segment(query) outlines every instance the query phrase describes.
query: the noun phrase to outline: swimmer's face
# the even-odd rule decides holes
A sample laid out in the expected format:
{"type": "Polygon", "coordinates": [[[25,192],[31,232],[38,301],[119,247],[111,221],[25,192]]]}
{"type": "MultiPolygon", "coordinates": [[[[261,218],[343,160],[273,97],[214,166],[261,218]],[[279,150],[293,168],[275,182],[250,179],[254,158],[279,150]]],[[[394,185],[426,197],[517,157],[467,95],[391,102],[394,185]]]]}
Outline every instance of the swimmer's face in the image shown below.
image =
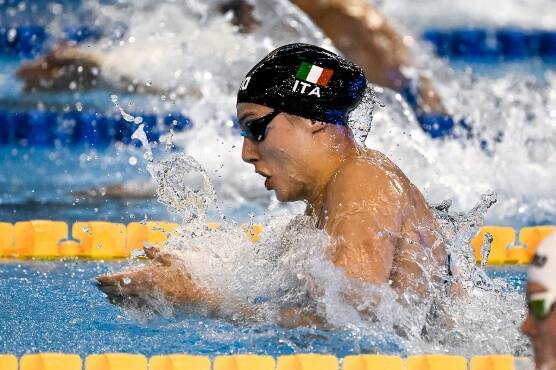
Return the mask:
{"type": "MultiPolygon", "coordinates": [[[[522,325],[522,331],[529,337],[533,347],[535,357],[536,369],[556,369],[556,309],[553,309],[551,313],[544,319],[537,319],[530,312],[522,325]]],[[[527,285],[527,296],[534,294],[545,292],[546,288],[542,285],[530,281],[527,285]]]]}
{"type": "MultiPolygon", "coordinates": [[[[309,169],[313,157],[311,148],[314,143],[312,139],[311,121],[303,118],[281,113],[274,117],[267,127],[264,140],[258,142],[253,138],[244,137],[242,152],[242,158],[245,162],[253,164],[256,172],[265,177],[265,187],[269,190],[274,190],[278,200],[283,202],[294,201],[305,199],[310,181],[308,177],[309,169]]],[[[240,103],[237,107],[237,116],[242,128],[251,121],[265,116],[274,110],[262,105],[247,103],[240,103]]]]}

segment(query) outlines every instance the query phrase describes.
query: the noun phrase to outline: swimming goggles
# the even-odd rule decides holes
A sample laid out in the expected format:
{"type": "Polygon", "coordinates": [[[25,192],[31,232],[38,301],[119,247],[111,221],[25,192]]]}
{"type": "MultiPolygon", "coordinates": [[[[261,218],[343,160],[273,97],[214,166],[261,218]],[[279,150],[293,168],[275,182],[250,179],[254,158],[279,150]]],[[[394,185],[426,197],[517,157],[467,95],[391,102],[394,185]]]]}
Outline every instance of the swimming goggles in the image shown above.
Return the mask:
{"type": "Polygon", "coordinates": [[[260,118],[249,121],[243,125],[241,125],[242,127],[241,135],[257,142],[261,142],[265,139],[267,127],[276,116],[282,112],[278,110],[275,110],[260,118]]]}
{"type": "Polygon", "coordinates": [[[546,319],[554,309],[556,305],[556,294],[549,291],[545,292],[533,294],[528,297],[528,305],[529,313],[537,319],[542,320],[546,319]]]}

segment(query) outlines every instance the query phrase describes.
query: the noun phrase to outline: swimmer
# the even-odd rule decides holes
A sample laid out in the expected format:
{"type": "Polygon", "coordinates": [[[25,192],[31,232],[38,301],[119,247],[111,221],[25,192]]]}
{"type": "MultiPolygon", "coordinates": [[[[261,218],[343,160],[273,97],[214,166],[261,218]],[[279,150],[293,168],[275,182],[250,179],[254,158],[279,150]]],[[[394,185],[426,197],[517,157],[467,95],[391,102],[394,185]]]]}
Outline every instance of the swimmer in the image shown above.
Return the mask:
{"type": "MultiPolygon", "coordinates": [[[[242,81],[237,98],[237,113],[243,136],[242,159],[251,165],[265,179],[264,186],[282,202],[304,201],[307,205],[306,212],[316,228],[324,230],[330,236],[330,259],[348,278],[373,285],[389,284],[399,292],[422,298],[427,297],[437,277],[436,272],[446,270],[447,256],[438,234],[438,226],[424,197],[399,168],[382,153],[357,146],[347,122],[348,114],[361,100],[367,87],[367,81],[361,69],[353,63],[327,50],[307,44],[290,44],[274,50],[255,66],[242,81]]],[[[133,271],[97,277],[99,286],[115,302],[127,296],[143,298],[156,291],[175,304],[207,305],[216,311],[223,298],[206,289],[195,285],[181,263],[171,253],[152,249],[147,253],[154,263],[133,271]],[[130,279],[131,284],[123,284],[124,279],[130,279]]],[[[299,317],[285,307],[286,317],[299,317]]],[[[315,320],[295,322],[301,324],[315,320]]]]}
{"type": "Polygon", "coordinates": [[[522,326],[522,332],[529,337],[532,344],[535,358],[536,369],[543,370],[556,370],[556,231],[544,239],[544,240],[538,248],[528,273],[527,293],[528,311],[528,315],[522,326]]]}

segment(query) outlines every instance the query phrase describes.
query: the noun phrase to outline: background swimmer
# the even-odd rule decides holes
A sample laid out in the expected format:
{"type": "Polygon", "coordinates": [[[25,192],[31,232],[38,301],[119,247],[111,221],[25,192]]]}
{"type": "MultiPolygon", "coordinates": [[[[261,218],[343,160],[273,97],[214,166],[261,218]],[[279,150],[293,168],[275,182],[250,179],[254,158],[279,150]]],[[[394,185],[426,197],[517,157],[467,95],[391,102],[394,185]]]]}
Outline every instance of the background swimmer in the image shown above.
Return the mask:
{"type": "Polygon", "coordinates": [[[529,271],[527,289],[527,299],[529,310],[528,315],[522,326],[522,330],[530,339],[532,344],[535,357],[536,368],[540,370],[556,370],[556,364],[556,253],[556,233],[553,233],[542,242],[537,251],[529,271]]]}
{"type": "MultiPolygon", "coordinates": [[[[311,219],[314,227],[325,230],[330,237],[329,259],[350,278],[363,283],[378,285],[389,284],[399,292],[409,293],[406,297],[426,297],[447,272],[447,256],[438,233],[438,226],[421,193],[391,161],[379,152],[358,147],[347,124],[347,115],[361,100],[367,87],[367,82],[360,68],[347,60],[321,48],[304,44],[291,44],[277,49],[266,57],[247,74],[238,94],[238,117],[245,136],[241,159],[255,166],[255,171],[265,177],[265,188],[275,191],[276,197],[283,202],[302,200],[307,203],[306,213],[311,219]]],[[[168,252],[149,250],[147,254],[154,262],[134,271],[98,277],[99,287],[118,303],[131,296],[143,299],[159,294],[174,304],[206,305],[215,312],[223,298],[194,283],[180,261],[168,252]]],[[[299,319],[294,307],[286,307],[285,315],[297,321],[293,324],[315,323],[315,320],[299,319]]]]}
{"type": "MultiPolygon", "coordinates": [[[[408,47],[402,36],[377,9],[364,0],[330,0],[322,1],[290,0],[310,17],[315,24],[328,36],[336,47],[349,58],[362,67],[367,77],[372,83],[395,90],[405,95],[410,89],[410,85],[417,84],[412,99],[418,100],[419,114],[432,113],[446,113],[440,98],[429,79],[422,75],[406,71],[415,69],[408,47]]],[[[102,54],[79,46],[59,45],[44,56],[24,64],[17,70],[17,77],[24,82],[24,89],[28,91],[41,90],[67,90],[72,86],[79,90],[109,86],[112,90],[134,91],[153,94],[169,92],[155,85],[146,86],[128,71],[124,70],[122,75],[106,78],[103,73],[115,72],[106,66],[109,58],[102,54]]],[[[242,33],[254,32],[260,23],[254,15],[256,5],[244,0],[219,1],[212,9],[213,13],[231,14],[230,22],[242,33]]],[[[129,57],[142,57],[141,50],[137,50],[138,55],[129,57]]],[[[188,94],[198,94],[198,91],[189,91],[188,94]]]]}

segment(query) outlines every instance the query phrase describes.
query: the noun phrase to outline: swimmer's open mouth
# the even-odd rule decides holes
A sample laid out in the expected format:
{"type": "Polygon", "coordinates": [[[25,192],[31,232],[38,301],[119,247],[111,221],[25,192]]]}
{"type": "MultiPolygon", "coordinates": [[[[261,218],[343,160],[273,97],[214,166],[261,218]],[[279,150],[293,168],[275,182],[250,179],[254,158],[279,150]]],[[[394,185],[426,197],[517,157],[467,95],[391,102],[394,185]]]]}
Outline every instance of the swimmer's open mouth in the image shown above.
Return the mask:
{"type": "Polygon", "coordinates": [[[265,179],[264,185],[267,190],[271,190],[271,184],[270,179],[271,181],[271,176],[266,174],[266,173],[259,171],[256,170],[255,172],[260,175],[266,178],[265,179]]]}
{"type": "Polygon", "coordinates": [[[271,179],[271,177],[267,177],[265,181],[264,185],[267,190],[271,190],[272,189],[271,185],[272,186],[270,181],[271,179]]]}

